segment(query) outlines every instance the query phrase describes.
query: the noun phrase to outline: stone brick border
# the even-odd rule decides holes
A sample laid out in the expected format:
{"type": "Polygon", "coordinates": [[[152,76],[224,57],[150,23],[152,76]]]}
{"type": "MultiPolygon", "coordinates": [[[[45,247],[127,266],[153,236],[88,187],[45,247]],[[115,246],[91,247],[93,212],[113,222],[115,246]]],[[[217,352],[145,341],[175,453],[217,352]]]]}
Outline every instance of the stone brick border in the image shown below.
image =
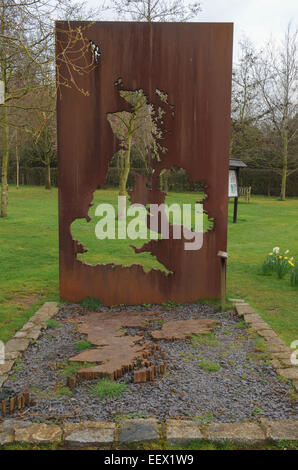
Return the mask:
{"type": "MultiPolygon", "coordinates": [[[[52,424],[25,422],[14,418],[4,420],[0,427],[0,446],[14,443],[44,444],[50,442],[72,447],[85,447],[137,442],[162,440],[174,445],[180,443],[185,444],[194,440],[205,440],[216,443],[227,440],[239,445],[257,445],[284,440],[293,441],[298,441],[298,421],[285,420],[273,421],[263,418],[258,422],[250,421],[246,422],[224,423],[218,422],[205,425],[190,419],[179,420],[169,419],[164,423],[160,424],[155,418],[123,420],[119,423],[86,421],[79,423],[72,423],[66,422],[60,425],[52,424]]],[[[291,364],[290,357],[292,352],[287,346],[249,304],[240,299],[229,299],[234,303],[237,313],[260,335],[265,339],[268,345],[268,350],[273,356],[272,363],[282,377],[290,378],[298,392],[298,367],[291,364]]],[[[0,388],[7,378],[7,374],[12,367],[15,361],[28,346],[30,341],[38,338],[42,329],[46,327],[46,322],[58,312],[58,304],[54,302],[48,302],[43,305],[12,339],[6,343],[6,360],[4,365],[0,365],[0,388]]]]}
{"type": "Polygon", "coordinates": [[[268,351],[272,357],[271,363],[281,377],[292,380],[296,392],[298,392],[298,366],[291,363],[291,355],[293,352],[278,336],[275,332],[256,312],[248,303],[240,299],[230,299],[233,303],[239,316],[242,317],[249,326],[264,338],[268,347],[268,351]]]}
{"type": "Polygon", "coordinates": [[[41,330],[47,326],[47,321],[57,313],[59,309],[57,302],[46,302],[30,319],[14,336],[12,339],[5,343],[5,363],[0,365],[0,390],[4,383],[8,377],[8,373],[12,368],[16,359],[27,349],[31,341],[38,339],[41,333],[41,330]]]}
{"type": "Polygon", "coordinates": [[[265,419],[261,419],[260,423],[256,422],[214,423],[203,425],[191,420],[179,420],[169,419],[162,426],[156,419],[151,418],[147,419],[134,419],[124,420],[120,423],[87,421],[79,423],[65,423],[60,425],[52,424],[36,424],[10,419],[5,420],[0,427],[0,446],[15,443],[43,444],[50,443],[56,443],[73,448],[78,448],[94,446],[127,444],[139,442],[163,440],[172,445],[179,444],[186,444],[194,440],[205,440],[216,443],[227,441],[240,445],[257,445],[284,440],[293,441],[298,441],[298,428],[297,421],[272,421],[265,419]]]}

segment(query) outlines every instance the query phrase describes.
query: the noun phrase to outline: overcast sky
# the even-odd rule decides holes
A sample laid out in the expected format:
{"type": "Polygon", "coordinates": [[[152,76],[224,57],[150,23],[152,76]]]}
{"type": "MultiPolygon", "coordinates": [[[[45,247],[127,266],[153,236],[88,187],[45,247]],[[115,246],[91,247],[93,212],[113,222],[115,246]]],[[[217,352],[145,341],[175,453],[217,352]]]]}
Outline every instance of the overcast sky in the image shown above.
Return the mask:
{"type": "MultiPolygon", "coordinates": [[[[256,46],[261,47],[271,36],[276,38],[277,41],[281,41],[288,23],[291,19],[296,26],[298,22],[298,0],[202,0],[202,11],[198,16],[198,21],[230,22],[234,22],[234,45],[236,46],[242,35],[246,35],[256,46]]],[[[237,53],[237,47],[235,47],[234,54],[237,53]]]]}
{"type": "MultiPolygon", "coordinates": [[[[212,22],[234,22],[234,61],[237,56],[237,45],[241,37],[245,35],[259,48],[273,36],[278,42],[283,39],[284,33],[287,25],[290,20],[298,27],[298,0],[201,0],[202,10],[193,21],[212,22]]],[[[98,0],[87,0],[90,6],[98,5],[98,0]]],[[[113,3],[113,0],[106,0],[106,3],[113,3]]],[[[111,19],[109,12],[109,19],[111,19]]]]}

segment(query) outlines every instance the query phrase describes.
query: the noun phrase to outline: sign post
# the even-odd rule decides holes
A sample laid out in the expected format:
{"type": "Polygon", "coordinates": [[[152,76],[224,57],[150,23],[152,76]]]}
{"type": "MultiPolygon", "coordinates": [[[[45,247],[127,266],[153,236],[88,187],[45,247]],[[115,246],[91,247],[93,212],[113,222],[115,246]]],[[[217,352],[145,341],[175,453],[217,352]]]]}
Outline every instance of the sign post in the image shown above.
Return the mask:
{"type": "Polygon", "coordinates": [[[230,198],[234,198],[234,204],[233,223],[237,222],[238,203],[239,191],[239,178],[240,168],[244,168],[247,166],[244,162],[239,159],[234,158],[230,158],[229,173],[229,186],[228,197],[230,198]]]}
{"type": "Polygon", "coordinates": [[[239,169],[237,168],[238,169],[229,170],[229,197],[233,197],[234,199],[234,208],[233,219],[233,223],[237,223],[238,199],[238,195],[239,197],[238,190],[238,177],[239,169]]]}

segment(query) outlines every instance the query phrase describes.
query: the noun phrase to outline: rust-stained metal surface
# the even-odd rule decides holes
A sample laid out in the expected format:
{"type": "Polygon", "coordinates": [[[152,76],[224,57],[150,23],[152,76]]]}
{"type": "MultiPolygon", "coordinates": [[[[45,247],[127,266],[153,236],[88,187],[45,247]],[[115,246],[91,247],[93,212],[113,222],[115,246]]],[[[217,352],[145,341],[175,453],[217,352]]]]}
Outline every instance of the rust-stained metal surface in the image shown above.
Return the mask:
{"type": "MultiPolygon", "coordinates": [[[[56,22],[58,68],[60,77],[73,76],[76,86],[64,87],[60,78],[57,108],[59,169],[59,239],[60,261],[60,294],[63,299],[79,301],[87,297],[99,298],[104,305],[151,303],[159,303],[170,300],[178,302],[192,301],[201,298],[220,297],[220,261],[216,253],[227,250],[227,225],[231,78],[233,25],[229,23],[156,23],[96,22],[90,25],[83,22],[56,22]],[[160,163],[152,163],[155,170],[150,191],[146,186],[146,177],[138,178],[131,196],[133,202],[162,202],[166,195],[156,188],[160,170],[174,166],[184,168],[190,176],[191,181],[204,181],[207,187],[204,208],[215,221],[213,229],[204,234],[203,248],[196,251],[185,251],[183,239],[155,240],[145,244],[140,251],[149,251],[173,273],[167,274],[155,268],[146,274],[141,265],[136,264],[129,267],[107,264],[92,266],[81,261],[75,256],[85,248],[72,239],[70,227],[76,218],[87,218],[94,191],[105,182],[110,160],[119,147],[107,119],[107,114],[124,109],[115,82],[121,76],[125,89],[143,89],[150,103],[158,105],[156,89],[167,91],[169,102],[175,105],[175,118],[165,124],[171,131],[166,136],[165,144],[168,150],[160,163]],[[85,37],[100,45],[101,55],[99,64],[86,74],[69,70],[61,52],[68,39],[67,30],[80,27],[84,28],[85,37]],[[79,93],[77,88],[88,90],[89,96],[79,93]]],[[[85,59],[76,53],[80,44],[79,40],[69,53],[80,66],[85,59]]]]}
{"type": "MultiPolygon", "coordinates": [[[[145,366],[151,367],[152,377],[149,369],[135,370],[135,383],[153,379],[156,371],[164,372],[163,364],[157,364],[156,369],[149,358],[154,354],[155,359],[161,360],[164,353],[160,353],[160,346],[156,346],[153,342],[146,339],[144,331],[150,329],[153,323],[160,320],[161,311],[133,312],[122,311],[117,313],[93,312],[84,316],[78,325],[78,330],[87,335],[88,340],[95,346],[70,358],[70,361],[95,363],[99,363],[79,370],[77,376],[80,379],[84,378],[91,379],[109,376],[113,380],[122,377],[125,372],[145,366]],[[143,329],[133,336],[127,335],[125,329],[126,327],[143,329]]],[[[189,338],[192,334],[209,333],[212,327],[218,325],[221,321],[205,318],[165,322],[160,330],[153,329],[150,333],[154,340],[179,340],[189,338]]]]}

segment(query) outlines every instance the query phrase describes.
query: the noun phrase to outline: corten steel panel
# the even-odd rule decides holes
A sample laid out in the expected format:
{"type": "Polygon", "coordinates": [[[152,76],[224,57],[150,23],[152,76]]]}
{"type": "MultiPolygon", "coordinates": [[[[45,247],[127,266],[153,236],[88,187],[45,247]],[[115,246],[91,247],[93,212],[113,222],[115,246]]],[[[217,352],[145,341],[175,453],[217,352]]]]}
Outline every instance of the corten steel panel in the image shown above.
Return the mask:
{"type": "MultiPolygon", "coordinates": [[[[220,259],[216,256],[219,250],[226,251],[227,243],[228,176],[229,164],[230,112],[233,25],[229,23],[160,23],[96,22],[84,30],[86,37],[100,45],[101,53],[100,64],[88,74],[73,73],[77,85],[89,91],[91,96],[86,97],[73,87],[60,87],[62,94],[58,94],[59,213],[60,273],[60,296],[73,302],[88,297],[99,298],[106,305],[119,304],[158,303],[170,300],[178,302],[192,301],[201,298],[220,297],[220,259]],[[156,268],[145,274],[142,266],[137,264],[128,267],[99,264],[95,266],[88,265],[76,258],[81,246],[72,239],[70,227],[74,219],[88,217],[89,204],[97,187],[104,184],[110,160],[117,149],[117,143],[107,119],[107,114],[125,109],[114,83],[121,76],[126,90],[142,88],[151,103],[157,104],[156,88],[168,92],[168,101],[175,105],[175,117],[171,122],[171,131],[166,138],[167,154],[163,157],[161,166],[155,163],[155,176],[163,168],[174,166],[185,168],[192,181],[205,181],[207,186],[204,208],[215,221],[214,229],[204,234],[203,247],[197,251],[184,251],[184,240],[162,240],[152,241],[142,247],[144,251],[149,251],[174,274],[167,275],[156,268]]],[[[153,187],[152,192],[144,186],[145,178],[140,177],[131,196],[133,202],[155,201],[160,202],[165,195],[153,187]]],[[[88,26],[85,22],[58,23],[56,27],[57,33],[57,55],[65,36],[64,29],[88,26]]],[[[59,72],[67,76],[68,72],[65,64],[58,59],[59,72]]]]}

